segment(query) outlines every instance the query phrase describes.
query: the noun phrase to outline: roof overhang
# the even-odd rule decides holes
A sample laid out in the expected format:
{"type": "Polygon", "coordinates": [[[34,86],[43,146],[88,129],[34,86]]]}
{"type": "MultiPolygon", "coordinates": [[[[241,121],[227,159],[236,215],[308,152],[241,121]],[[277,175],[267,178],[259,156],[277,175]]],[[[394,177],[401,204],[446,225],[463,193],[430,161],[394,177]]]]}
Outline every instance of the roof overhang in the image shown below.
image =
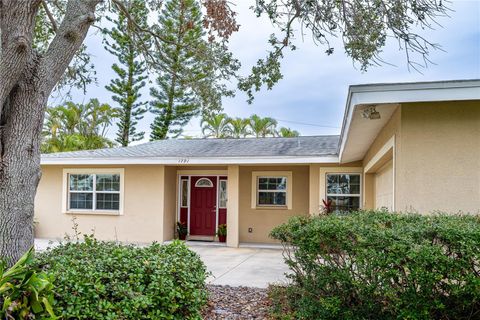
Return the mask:
{"type": "Polygon", "coordinates": [[[306,157],[298,156],[291,156],[289,157],[227,157],[205,158],[194,157],[196,158],[180,157],[171,158],[163,157],[159,158],[149,157],[127,158],[64,158],[56,157],[48,158],[46,157],[41,159],[41,165],[47,166],[48,165],[224,165],[247,164],[302,164],[325,163],[338,163],[339,159],[338,156],[310,156],[306,157]]]}
{"type": "Polygon", "coordinates": [[[366,152],[377,136],[380,131],[390,118],[398,106],[403,103],[447,101],[480,100],[480,80],[462,80],[458,81],[447,81],[412,83],[384,84],[358,85],[350,86],[348,94],[339,145],[339,159],[340,163],[344,163],[361,160],[364,158],[366,152]],[[362,118],[362,112],[366,107],[374,104],[380,114],[380,119],[372,120],[362,118]]]}

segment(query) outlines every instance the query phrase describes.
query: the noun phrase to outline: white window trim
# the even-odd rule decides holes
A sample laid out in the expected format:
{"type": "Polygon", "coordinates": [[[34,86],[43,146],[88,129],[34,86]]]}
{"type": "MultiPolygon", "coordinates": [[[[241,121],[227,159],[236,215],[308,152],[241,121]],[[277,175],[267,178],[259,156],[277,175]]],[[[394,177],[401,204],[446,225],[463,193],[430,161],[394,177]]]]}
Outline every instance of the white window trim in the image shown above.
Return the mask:
{"type": "MultiPolygon", "coordinates": [[[[124,168],[101,168],[103,169],[95,168],[67,168],[63,170],[62,200],[62,212],[66,214],[81,214],[104,215],[123,215],[124,211],[124,168]],[[99,193],[119,193],[120,197],[119,210],[103,210],[73,209],[69,209],[69,202],[68,204],[70,190],[69,189],[69,174],[84,174],[88,175],[93,174],[95,175],[100,174],[120,174],[120,188],[119,192],[109,192],[107,191],[99,193]]],[[[94,179],[94,185],[95,183],[95,177],[94,179]]],[[[83,193],[88,193],[88,191],[83,193]]]]}
{"type": "Polygon", "coordinates": [[[327,172],[325,175],[325,201],[329,196],[332,197],[358,197],[359,199],[359,210],[362,209],[362,205],[363,185],[363,174],[359,172],[327,172]],[[334,194],[328,193],[328,176],[331,175],[357,175],[360,177],[359,188],[360,186],[359,194],[334,194]]]}
{"type": "Polygon", "coordinates": [[[291,210],[293,205],[293,180],[291,171],[253,171],[252,174],[251,199],[251,209],[284,209],[291,210]],[[258,205],[258,179],[262,177],[277,178],[282,177],[286,177],[287,180],[286,185],[286,205],[258,205]]]}

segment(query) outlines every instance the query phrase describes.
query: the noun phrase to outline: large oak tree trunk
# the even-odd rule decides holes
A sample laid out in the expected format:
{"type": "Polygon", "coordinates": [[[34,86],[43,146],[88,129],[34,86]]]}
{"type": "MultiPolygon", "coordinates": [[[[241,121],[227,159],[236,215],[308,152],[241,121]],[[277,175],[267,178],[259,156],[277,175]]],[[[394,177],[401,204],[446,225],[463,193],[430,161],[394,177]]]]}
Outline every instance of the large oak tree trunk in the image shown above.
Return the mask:
{"type": "Polygon", "coordinates": [[[45,98],[41,98],[28,82],[22,82],[13,90],[5,107],[9,112],[5,114],[1,122],[2,128],[0,135],[3,153],[1,158],[0,177],[0,233],[1,237],[0,246],[0,255],[7,260],[9,264],[14,262],[32,246],[34,237],[33,230],[34,199],[40,178],[40,153],[39,149],[44,110],[46,102],[45,98]]]}
{"type": "Polygon", "coordinates": [[[41,174],[40,165],[40,151],[41,133],[47,100],[52,90],[60,79],[84,40],[90,26],[94,21],[96,5],[102,0],[68,0],[64,18],[46,52],[42,56],[33,47],[33,27],[41,0],[0,0],[0,21],[1,41],[0,64],[0,258],[6,259],[8,264],[12,264],[34,244],[33,221],[35,195],[41,174]]]}

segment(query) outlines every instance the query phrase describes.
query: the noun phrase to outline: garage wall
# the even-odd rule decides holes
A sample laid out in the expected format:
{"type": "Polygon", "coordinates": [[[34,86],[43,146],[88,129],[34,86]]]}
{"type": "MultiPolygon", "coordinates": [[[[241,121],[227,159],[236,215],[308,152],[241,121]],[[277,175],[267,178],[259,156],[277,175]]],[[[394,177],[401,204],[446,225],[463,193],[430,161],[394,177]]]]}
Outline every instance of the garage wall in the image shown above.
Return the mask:
{"type": "Polygon", "coordinates": [[[462,102],[416,103],[402,105],[401,152],[397,150],[396,175],[396,202],[398,210],[412,210],[424,213],[439,210],[450,212],[464,212],[477,213],[480,209],[480,101],[466,101],[462,102]]]}
{"type": "Polygon", "coordinates": [[[391,160],[387,163],[375,173],[375,183],[374,187],[375,197],[375,209],[381,209],[385,208],[392,212],[393,208],[393,193],[394,189],[393,184],[394,181],[393,176],[393,160],[391,160]]]}
{"type": "Polygon", "coordinates": [[[401,141],[402,131],[401,125],[402,119],[402,106],[399,106],[390,119],[379,133],[367,152],[363,160],[363,166],[369,171],[364,174],[364,191],[363,206],[367,209],[373,209],[377,208],[376,201],[376,195],[378,191],[380,194],[385,193],[392,192],[392,199],[391,208],[396,210],[395,198],[396,188],[392,187],[393,191],[389,189],[382,191],[383,185],[376,185],[376,175],[388,161],[392,160],[392,186],[396,181],[398,173],[395,169],[401,163],[401,159],[397,155],[402,153],[402,139],[401,141]],[[387,145],[392,142],[393,149],[390,150],[380,158],[374,159],[385,147],[387,145]],[[368,165],[374,165],[368,168],[367,167],[368,165]],[[378,163],[371,164],[376,161],[378,163]]]}

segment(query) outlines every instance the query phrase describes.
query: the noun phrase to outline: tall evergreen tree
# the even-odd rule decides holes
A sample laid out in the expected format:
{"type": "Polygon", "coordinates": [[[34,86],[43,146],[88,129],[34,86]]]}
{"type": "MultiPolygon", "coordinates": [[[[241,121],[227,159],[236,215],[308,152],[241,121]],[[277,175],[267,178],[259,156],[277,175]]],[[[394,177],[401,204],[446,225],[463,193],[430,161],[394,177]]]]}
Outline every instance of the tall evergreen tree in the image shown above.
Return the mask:
{"type": "MultiPolygon", "coordinates": [[[[116,17],[105,17],[114,25],[110,28],[105,28],[104,31],[105,36],[104,41],[106,50],[117,57],[119,64],[115,63],[111,66],[118,77],[111,80],[110,84],[105,88],[113,93],[112,99],[118,103],[119,120],[117,124],[118,129],[116,141],[123,146],[128,146],[129,143],[143,139],[144,132],[137,131],[137,127],[138,121],[142,119],[147,109],[147,102],[140,101],[141,95],[140,91],[145,85],[145,80],[147,79],[145,62],[140,59],[142,52],[140,43],[148,46],[149,36],[144,34],[140,35],[136,31],[137,26],[133,26],[123,11],[116,9],[116,17]]],[[[125,4],[131,18],[135,19],[140,26],[147,28],[145,16],[146,18],[149,12],[144,0],[128,0],[125,4]]]]}
{"type": "Polygon", "coordinates": [[[169,0],[164,3],[164,7],[158,18],[158,32],[163,35],[166,41],[156,49],[156,69],[159,75],[156,81],[157,86],[151,89],[151,96],[155,99],[151,103],[152,111],[156,116],[151,126],[152,131],[150,136],[151,140],[155,140],[179,136],[182,132],[184,127],[193,117],[203,113],[205,114],[221,110],[221,96],[233,95],[233,92],[228,90],[221,81],[235,75],[239,67],[238,63],[228,51],[227,46],[222,43],[206,40],[200,1],[196,0],[169,0]]]}

